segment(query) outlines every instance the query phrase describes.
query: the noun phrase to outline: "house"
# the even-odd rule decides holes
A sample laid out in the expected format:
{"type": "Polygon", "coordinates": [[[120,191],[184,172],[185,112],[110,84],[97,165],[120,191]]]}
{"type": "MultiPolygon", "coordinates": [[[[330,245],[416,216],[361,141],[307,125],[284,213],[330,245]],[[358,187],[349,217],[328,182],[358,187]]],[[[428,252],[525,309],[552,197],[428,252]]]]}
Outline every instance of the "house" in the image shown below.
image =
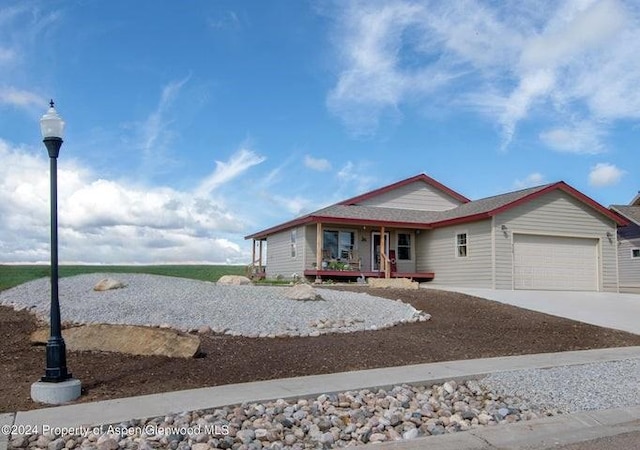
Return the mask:
{"type": "Polygon", "coordinates": [[[618,291],[616,228],[628,222],[617,213],[606,208],[562,181],[472,201],[423,173],[346,200],[245,237],[253,240],[253,269],[269,278],[288,278],[295,274],[316,279],[370,277],[407,277],[418,280],[428,280],[434,284],[503,289],[549,289],[599,291],[618,291]],[[266,264],[263,256],[266,241],[266,264]]]}
{"type": "Polygon", "coordinates": [[[618,260],[619,282],[621,292],[640,293],[640,191],[629,205],[612,205],[611,209],[626,218],[630,223],[626,226],[618,228],[618,260]]]}

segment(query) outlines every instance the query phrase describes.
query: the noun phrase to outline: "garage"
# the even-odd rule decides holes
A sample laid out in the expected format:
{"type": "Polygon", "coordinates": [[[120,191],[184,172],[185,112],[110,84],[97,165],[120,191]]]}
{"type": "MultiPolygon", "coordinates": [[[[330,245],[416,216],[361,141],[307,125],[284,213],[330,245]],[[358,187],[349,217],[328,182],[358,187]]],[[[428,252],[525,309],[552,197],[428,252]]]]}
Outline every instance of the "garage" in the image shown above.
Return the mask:
{"type": "Polygon", "coordinates": [[[514,262],[514,289],[594,291],[598,290],[599,271],[598,266],[598,239],[525,234],[514,234],[513,248],[514,262]]]}

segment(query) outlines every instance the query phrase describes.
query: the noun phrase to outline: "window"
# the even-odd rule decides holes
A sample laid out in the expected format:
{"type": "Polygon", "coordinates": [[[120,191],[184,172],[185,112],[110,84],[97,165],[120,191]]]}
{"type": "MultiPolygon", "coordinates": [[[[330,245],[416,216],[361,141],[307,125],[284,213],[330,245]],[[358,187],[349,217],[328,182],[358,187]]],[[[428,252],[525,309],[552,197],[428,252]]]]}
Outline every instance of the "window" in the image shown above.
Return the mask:
{"type": "Polygon", "coordinates": [[[333,231],[325,230],[323,233],[323,259],[348,259],[354,248],[354,232],[344,231],[333,231]]]}
{"type": "Polygon", "coordinates": [[[411,235],[407,233],[398,233],[397,254],[398,260],[411,260],[411,235]]]}
{"type": "Polygon", "coordinates": [[[292,229],[290,233],[290,245],[291,257],[294,258],[296,257],[296,247],[297,233],[297,229],[292,229]]]}
{"type": "Polygon", "coordinates": [[[640,258],[640,248],[634,248],[632,249],[631,250],[631,258],[640,258]]]}
{"type": "Polygon", "coordinates": [[[456,257],[468,257],[468,244],[467,233],[460,233],[456,235],[456,257]]]}

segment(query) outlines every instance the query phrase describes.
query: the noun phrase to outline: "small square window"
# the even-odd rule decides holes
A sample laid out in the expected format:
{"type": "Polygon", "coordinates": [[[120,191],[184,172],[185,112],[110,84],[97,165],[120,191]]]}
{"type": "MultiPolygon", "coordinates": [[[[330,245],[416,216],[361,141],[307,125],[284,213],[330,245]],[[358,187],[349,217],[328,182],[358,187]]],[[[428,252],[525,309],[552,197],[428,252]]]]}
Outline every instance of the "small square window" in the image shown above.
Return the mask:
{"type": "Polygon", "coordinates": [[[456,235],[456,257],[468,257],[468,244],[467,233],[460,233],[456,235]]]}
{"type": "Polygon", "coordinates": [[[640,258],[640,248],[635,248],[631,249],[631,257],[634,258],[640,258]]]}

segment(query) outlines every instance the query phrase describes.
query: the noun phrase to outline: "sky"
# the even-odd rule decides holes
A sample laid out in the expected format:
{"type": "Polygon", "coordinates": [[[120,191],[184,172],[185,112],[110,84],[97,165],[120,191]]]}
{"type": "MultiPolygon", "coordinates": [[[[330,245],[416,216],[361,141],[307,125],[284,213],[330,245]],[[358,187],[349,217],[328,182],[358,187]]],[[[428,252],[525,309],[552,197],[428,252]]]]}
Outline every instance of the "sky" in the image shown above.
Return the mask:
{"type": "Polygon", "coordinates": [[[61,263],[120,264],[202,263],[247,264],[251,259],[251,242],[245,236],[364,192],[423,172],[472,200],[561,179],[605,206],[630,202],[640,187],[640,4],[636,0],[377,1],[253,0],[3,0],[0,4],[0,263],[46,263],[49,259],[49,161],[38,127],[51,98],[67,126],[58,162],[59,257],[61,263]]]}

